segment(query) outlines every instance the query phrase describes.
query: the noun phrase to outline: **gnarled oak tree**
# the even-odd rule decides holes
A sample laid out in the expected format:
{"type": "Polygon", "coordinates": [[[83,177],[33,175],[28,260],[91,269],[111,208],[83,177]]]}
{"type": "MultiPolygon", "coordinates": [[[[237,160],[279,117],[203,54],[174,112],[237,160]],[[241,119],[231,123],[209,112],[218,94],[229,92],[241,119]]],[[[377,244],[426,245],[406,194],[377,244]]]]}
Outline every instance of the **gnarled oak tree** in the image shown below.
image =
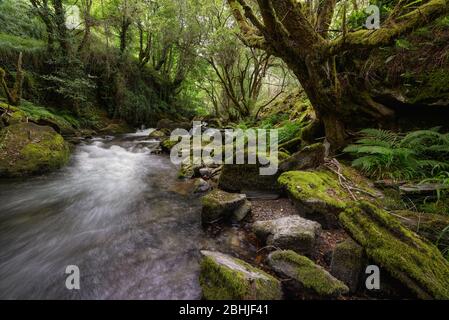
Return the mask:
{"type": "Polygon", "coordinates": [[[360,59],[369,56],[370,49],[390,44],[400,36],[405,35],[418,28],[449,12],[449,0],[434,0],[424,1],[414,7],[407,5],[413,1],[398,0],[396,7],[384,21],[380,29],[374,30],[363,29],[351,32],[347,31],[345,25],[345,17],[343,17],[343,29],[339,37],[330,38],[328,30],[336,7],[337,0],[319,0],[314,8],[310,7],[311,1],[285,0],[227,0],[240,29],[242,40],[249,46],[265,50],[269,53],[283,59],[296,75],[314,107],[325,128],[326,136],[333,149],[337,149],[345,143],[346,135],[345,130],[353,127],[365,120],[385,123],[394,117],[394,110],[372,99],[369,89],[360,84],[348,81],[344,68],[353,57],[360,59]],[[346,61],[345,65],[339,63],[342,59],[346,61]]]}

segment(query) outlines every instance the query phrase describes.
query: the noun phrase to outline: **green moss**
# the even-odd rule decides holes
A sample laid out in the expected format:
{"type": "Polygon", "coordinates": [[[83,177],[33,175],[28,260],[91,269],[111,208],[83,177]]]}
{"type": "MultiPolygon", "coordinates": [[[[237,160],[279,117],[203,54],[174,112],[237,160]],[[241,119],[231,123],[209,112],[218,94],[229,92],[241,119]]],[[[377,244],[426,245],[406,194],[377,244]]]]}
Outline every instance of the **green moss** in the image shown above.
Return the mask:
{"type": "Polygon", "coordinates": [[[244,273],[229,268],[216,262],[213,258],[207,256],[203,258],[201,265],[200,284],[203,290],[203,295],[205,299],[210,300],[266,300],[279,299],[281,290],[280,284],[278,280],[266,273],[258,269],[239,259],[233,259],[233,261],[248,271],[263,275],[267,279],[265,280],[258,278],[250,279],[246,277],[244,273]]]}
{"type": "Polygon", "coordinates": [[[349,290],[345,284],[331,276],[327,271],[317,265],[307,257],[299,255],[293,251],[290,250],[286,251],[277,251],[271,254],[270,257],[274,264],[278,263],[287,264],[294,266],[294,279],[297,279],[304,288],[324,297],[329,297],[347,293],[349,290]]]}
{"type": "MultiPolygon", "coordinates": [[[[29,121],[37,122],[44,121],[50,123],[57,128],[63,133],[72,133],[74,129],[80,127],[78,120],[71,115],[63,112],[54,110],[41,106],[36,105],[31,102],[23,100],[21,106],[16,108],[10,107],[9,108],[13,111],[12,118],[13,123],[21,122],[26,121],[27,117],[29,121]]],[[[0,103],[1,108],[8,109],[8,104],[0,103]]]]}
{"type": "Polygon", "coordinates": [[[21,124],[11,125],[4,130],[0,152],[0,176],[13,177],[18,177],[41,173],[56,169],[66,164],[70,156],[70,149],[62,137],[51,128],[38,126],[32,123],[19,123],[21,124]]]}
{"type": "Polygon", "coordinates": [[[21,151],[21,159],[17,165],[25,171],[33,171],[33,168],[39,167],[41,171],[48,171],[56,169],[67,163],[70,156],[70,151],[63,138],[57,134],[48,134],[43,137],[43,142],[27,144],[21,151]]]}
{"type": "Polygon", "coordinates": [[[106,127],[99,130],[102,134],[113,135],[118,135],[130,133],[134,131],[129,125],[124,122],[121,122],[117,123],[112,123],[107,125],[106,127]]]}
{"type": "Polygon", "coordinates": [[[320,200],[336,208],[343,210],[346,206],[346,204],[349,199],[347,193],[343,190],[339,184],[338,179],[333,173],[324,170],[320,171],[309,172],[305,171],[293,171],[287,172],[281,175],[278,180],[279,184],[287,190],[291,197],[297,200],[302,201],[315,199],[320,200]]]}
{"type": "Polygon", "coordinates": [[[427,241],[422,239],[411,231],[403,227],[394,217],[384,210],[379,209],[375,206],[366,202],[362,202],[349,208],[340,215],[340,220],[343,225],[356,241],[364,247],[368,256],[406,286],[420,298],[427,299],[431,298],[442,299],[449,299],[449,264],[443,257],[437,248],[427,241]]]}
{"type": "Polygon", "coordinates": [[[417,203],[416,205],[419,211],[425,212],[431,214],[445,215],[449,215],[449,197],[448,195],[444,195],[440,200],[436,201],[426,201],[422,203],[417,203]]]}
{"type": "Polygon", "coordinates": [[[9,48],[13,49],[17,51],[27,52],[31,50],[41,50],[45,48],[45,43],[44,41],[31,38],[22,37],[4,33],[0,32],[0,45],[5,51],[5,48],[9,48]]]}
{"type": "Polygon", "coordinates": [[[409,76],[413,81],[417,81],[419,84],[419,86],[411,86],[409,94],[411,98],[411,103],[416,103],[425,102],[429,100],[445,99],[445,100],[449,99],[449,89],[447,85],[449,82],[449,71],[442,69],[437,69],[433,71],[426,73],[421,73],[418,75],[414,74],[409,76]]]}
{"type": "Polygon", "coordinates": [[[285,160],[289,158],[290,156],[291,155],[287,152],[279,151],[278,154],[278,161],[280,162],[285,160]]]}
{"type": "Polygon", "coordinates": [[[177,141],[173,141],[169,139],[165,139],[161,144],[162,149],[166,152],[170,152],[179,142],[177,141]]]}
{"type": "Polygon", "coordinates": [[[449,233],[444,234],[443,231],[445,228],[449,226],[449,215],[444,215],[414,212],[414,211],[401,210],[399,211],[395,211],[396,216],[400,217],[399,221],[405,226],[411,230],[424,237],[433,243],[440,246],[441,249],[445,249],[449,244],[449,233]]]}

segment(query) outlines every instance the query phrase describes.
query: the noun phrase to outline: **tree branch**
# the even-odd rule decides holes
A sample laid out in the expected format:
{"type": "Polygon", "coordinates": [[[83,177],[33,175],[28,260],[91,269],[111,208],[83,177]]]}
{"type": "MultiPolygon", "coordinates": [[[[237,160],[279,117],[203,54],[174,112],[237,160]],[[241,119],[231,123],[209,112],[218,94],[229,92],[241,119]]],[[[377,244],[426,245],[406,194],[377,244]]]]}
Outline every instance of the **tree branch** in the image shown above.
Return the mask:
{"type": "Polygon", "coordinates": [[[255,27],[250,25],[247,18],[242,14],[242,8],[240,3],[244,3],[246,7],[247,6],[244,0],[227,0],[230,7],[233,15],[240,29],[241,33],[240,38],[247,46],[255,48],[264,49],[266,48],[266,44],[265,39],[260,30],[255,27]]]}
{"type": "Polygon", "coordinates": [[[344,37],[340,37],[333,41],[330,41],[327,46],[324,47],[324,50],[327,55],[334,55],[343,51],[365,48],[372,48],[389,44],[400,36],[409,33],[414,29],[422,26],[444,15],[449,13],[449,0],[432,0],[410,12],[396,19],[396,24],[386,28],[381,28],[377,30],[361,30],[349,33],[344,37]]]}

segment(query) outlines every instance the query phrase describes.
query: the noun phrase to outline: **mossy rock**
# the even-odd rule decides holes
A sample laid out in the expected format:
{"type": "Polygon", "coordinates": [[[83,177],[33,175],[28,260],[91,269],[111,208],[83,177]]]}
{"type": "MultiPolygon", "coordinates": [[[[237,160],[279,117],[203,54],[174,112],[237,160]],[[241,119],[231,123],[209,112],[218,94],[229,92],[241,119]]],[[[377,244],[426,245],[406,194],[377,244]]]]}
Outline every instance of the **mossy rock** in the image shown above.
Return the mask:
{"type": "Polygon", "coordinates": [[[317,221],[326,229],[339,227],[338,218],[338,214],[344,210],[351,199],[347,193],[341,186],[336,175],[331,172],[324,170],[310,172],[306,171],[292,171],[284,173],[279,177],[278,182],[282,186],[294,203],[298,210],[298,213],[308,219],[317,221]]]}
{"type": "Polygon", "coordinates": [[[299,291],[306,291],[313,295],[324,298],[336,298],[344,294],[348,293],[349,289],[343,282],[335,278],[320,266],[316,265],[313,261],[306,257],[289,250],[285,251],[278,250],[270,254],[268,258],[268,262],[275,272],[290,279],[290,286],[299,291]]]}
{"type": "Polygon", "coordinates": [[[330,273],[337,278],[345,283],[349,287],[351,292],[356,292],[361,282],[361,277],[367,262],[363,248],[352,239],[349,238],[344,241],[337,244],[333,252],[330,269],[330,273]]]}
{"type": "Polygon", "coordinates": [[[28,101],[24,100],[20,107],[9,106],[4,103],[0,103],[0,110],[9,110],[9,115],[7,118],[7,122],[11,125],[23,122],[32,122],[38,125],[52,127],[56,132],[66,136],[73,135],[76,133],[74,126],[78,126],[77,120],[66,114],[60,114],[55,111],[46,108],[42,106],[35,105],[28,101]]]}
{"type": "Polygon", "coordinates": [[[361,202],[349,207],[340,215],[340,220],[344,227],[360,245],[364,247],[368,257],[389,273],[394,278],[398,280],[411,290],[418,298],[427,299],[449,299],[449,262],[445,260],[438,248],[409,230],[403,227],[397,219],[387,212],[367,202],[361,202]]]}
{"type": "Polygon", "coordinates": [[[63,138],[50,127],[40,126],[33,123],[20,123],[8,127],[0,132],[0,176],[7,177],[19,177],[43,173],[59,168],[68,162],[70,155],[70,148],[63,138]]]}
{"type": "Polygon", "coordinates": [[[8,125],[12,125],[17,124],[22,122],[26,122],[27,116],[25,113],[16,107],[8,105],[4,103],[0,102],[0,112],[1,114],[5,114],[3,118],[6,122],[8,125]]]}
{"type": "Polygon", "coordinates": [[[152,131],[149,135],[149,138],[152,139],[160,139],[165,138],[167,137],[166,133],[161,130],[156,130],[152,131]]]}
{"type": "Polygon", "coordinates": [[[326,152],[325,147],[322,143],[318,143],[306,147],[283,161],[280,166],[280,170],[284,172],[295,170],[303,170],[320,167],[324,162],[326,152]]]}
{"type": "Polygon", "coordinates": [[[207,224],[215,222],[219,220],[226,220],[231,218],[238,209],[245,205],[247,200],[245,195],[241,194],[229,193],[216,189],[211,192],[205,196],[201,199],[202,205],[202,214],[201,216],[203,224],[207,224]]]}
{"type": "Polygon", "coordinates": [[[173,148],[180,142],[178,141],[173,141],[170,139],[166,139],[161,142],[161,148],[163,152],[170,153],[173,148]]]}
{"type": "Polygon", "coordinates": [[[263,271],[241,260],[218,252],[202,251],[203,258],[201,263],[200,282],[204,298],[208,300],[278,300],[282,299],[282,290],[280,281],[263,271]]]}

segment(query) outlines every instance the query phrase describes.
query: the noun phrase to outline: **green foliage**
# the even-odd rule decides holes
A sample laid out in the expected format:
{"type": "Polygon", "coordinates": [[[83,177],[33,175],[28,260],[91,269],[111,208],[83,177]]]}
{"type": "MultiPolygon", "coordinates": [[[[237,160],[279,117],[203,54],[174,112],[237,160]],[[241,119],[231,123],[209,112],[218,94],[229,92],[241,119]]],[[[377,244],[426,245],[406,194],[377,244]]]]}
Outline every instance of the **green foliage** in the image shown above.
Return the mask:
{"type": "Polygon", "coordinates": [[[280,113],[276,113],[274,114],[273,114],[264,119],[259,125],[260,128],[263,129],[271,129],[275,127],[275,125],[288,120],[289,119],[289,115],[286,113],[282,114],[280,113]]]}
{"type": "Polygon", "coordinates": [[[403,49],[408,50],[412,49],[413,44],[406,39],[397,39],[395,42],[396,46],[399,48],[403,49]]]}
{"type": "Polygon", "coordinates": [[[29,118],[35,121],[44,120],[49,120],[53,121],[63,128],[80,128],[80,124],[79,120],[72,115],[66,111],[62,110],[56,110],[49,108],[44,108],[46,107],[36,105],[28,101],[23,101],[19,109],[29,118]]]}
{"type": "Polygon", "coordinates": [[[279,144],[281,144],[285,142],[287,142],[295,138],[300,134],[302,127],[300,123],[296,122],[288,122],[288,123],[283,126],[283,127],[279,129],[279,135],[278,140],[279,138],[279,144]]]}
{"type": "Polygon", "coordinates": [[[408,134],[404,136],[393,132],[375,129],[366,129],[361,131],[361,138],[354,144],[347,147],[344,151],[353,155],[357,158],[353,162],[353,166],[370,176],[376,178],[406,179],[407,180],[426,178],[436,176],[444,170],[449,169],[449,162],[447,161],[449,153],[449,134],[443,134],[438,132],[438,128],[434,129],[417,131],[408,134]]]}
{"type": "Polygon", "coordinates": [[[50,74],[42,76],[46,83],[46,88],[45,90],[52,94],[57,93],[72,109],[75,114],[80,115],[82,114],[81,107],[86,108],[91,107],[92,97],[94,94],[94,89],[96,89],[96,85],[92,76],[86,75],[83,63],[79,60],[64,61],[63,57],[63,61],[59,63],[54,72],[50,74]]]}
{"type": "Polygon", "coordinates": [[[45,28],[42,22],[34,15],[29,1],[25,0],[2,0],[0,3],[0,24],[2,27],[2,32],[10,35],[24,38],[43,39],[45,38],[45,28]]]}

